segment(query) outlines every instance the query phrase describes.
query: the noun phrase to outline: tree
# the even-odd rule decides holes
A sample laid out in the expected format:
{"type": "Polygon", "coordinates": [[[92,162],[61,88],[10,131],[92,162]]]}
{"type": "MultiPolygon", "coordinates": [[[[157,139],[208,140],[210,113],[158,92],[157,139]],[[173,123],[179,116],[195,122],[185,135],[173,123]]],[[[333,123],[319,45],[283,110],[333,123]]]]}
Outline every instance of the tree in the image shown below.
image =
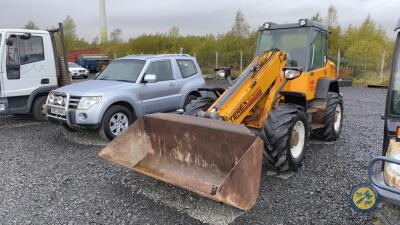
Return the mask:
{"type": "Polygon", "coordinates": [[[234,36],[238,37],[245,38],[249,37],[250,33],[250,28],[249,24],[245,21],[244,15],[241,10],[238,10],[236,13],[234,24],[233,24],[231,32],[234,36]]]}
{"type": "Polygon", "coordinates": [[[174,26],[169,30],[168,35],[168,37],[171,37],[176,38],[180,36],[180,31],[179,27],[175,26],[174,26]]]}
{"type": "Polygon", "coordinates": [[[40,28],[38,27],[37,27],[35,23],[31,20],[30,19],[27,23],[26,25],[25,23],[24,29],[28,29],[37,30],[40,28]]]}
{"type": "Polygon", "coordinates": [[[94,45],[100,44],[99,43],[99,37],[97,36],[93,39],[91,44],[94,45]]]}
{"type": "Polygon", "coordinates": [[[337,26],[338,22],[337,21],[337,10],[335,6],[334,5],[330,5],[328,9],[328,13],[326,18],[325,21],[326,25],[330,26],[331,27],[337,26]]]}
{"type": "Polygon", "coordinates": [[[112,42],[116,42],[118,43],[123,42],[122,37],[121,39],[122,30],[119,28],[115,28],[117,29],[112,30],[110,34],[110,38],[112,42]]]}
{"type": "Polygon", "coordinates": [[[64,20],[63,23],[64,33],[65,41],[68,50],[72,50],[74,47],[74,40],[75,42],[78,38],[76,34],[76,25],[73,19],[68,15],[64,20]]]}
{"type": "Polygon", "coordinates": [[[311,17],[311,20],[315,21],[322,22],[323,19],[322,18],[319,12],[316,13],[316,14],[311,17]]]}

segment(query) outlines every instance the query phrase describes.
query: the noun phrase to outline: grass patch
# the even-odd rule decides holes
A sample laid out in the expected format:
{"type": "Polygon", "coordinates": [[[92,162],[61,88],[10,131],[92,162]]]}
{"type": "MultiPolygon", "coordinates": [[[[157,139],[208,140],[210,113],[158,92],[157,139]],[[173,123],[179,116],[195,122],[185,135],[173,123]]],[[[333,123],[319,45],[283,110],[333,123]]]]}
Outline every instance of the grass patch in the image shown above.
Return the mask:
{"type": "Polygon", "coordinates": [[[389,82],[389,72],[384,73],[383,79],[381,81],[379,75],[379,74],[375,72],[367,72],[362,75],[357,75],[359,76],[352,77],[354,86],[364,86],[368,84],[385,85],[387,85],[389,82]]]}

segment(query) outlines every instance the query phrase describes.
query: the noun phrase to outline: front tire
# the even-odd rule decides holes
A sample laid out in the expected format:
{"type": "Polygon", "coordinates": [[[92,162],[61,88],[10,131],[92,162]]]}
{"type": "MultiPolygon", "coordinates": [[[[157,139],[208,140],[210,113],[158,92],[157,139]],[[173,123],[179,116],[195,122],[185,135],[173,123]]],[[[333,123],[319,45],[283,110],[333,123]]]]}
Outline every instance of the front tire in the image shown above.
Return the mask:
{"type": "Polygon", "coordinates": [[[47,96],[40,96],[35,99],[32,105],[32,110],[31,108],[32,115],[35,120],[40,122],[44,122],[48,119],[46,119],[45,110],[45,106],[44,108],[47,98],[47,96]]]}
{"type": "Polygon", "coordinates": [[[264,142],[264,164],[270,169],[281,172],[290,170],[297,171],[301,165],[304,158],[306,149],[308,144],[309,134],[309,128],[307,116],[303,107],[292,104],[282,104],[270,111],[268,119],[264,123],[264,127],[261,131],[261,137],[264,142]]]}
{"type": "Polygon", "coordinates": [[[133,114],[130,110],[123,106],[119,105],[115,105],[108,108],[103,117],[99,133],[103,138],[110,140],[112,140],[123,132],[134,122],[135,118],[133,114]]]}
{"type": "Polygon", "coordinates": [[[328,94],[326,109],[325,114],[323,119],[324,127],[315,131],[317,132],[317,136],[326,141],[333,141],[337,139],[340,135],[342,129],[343,117],[343,102],[342,97],[338,93],[330,92],[328,94]]]}

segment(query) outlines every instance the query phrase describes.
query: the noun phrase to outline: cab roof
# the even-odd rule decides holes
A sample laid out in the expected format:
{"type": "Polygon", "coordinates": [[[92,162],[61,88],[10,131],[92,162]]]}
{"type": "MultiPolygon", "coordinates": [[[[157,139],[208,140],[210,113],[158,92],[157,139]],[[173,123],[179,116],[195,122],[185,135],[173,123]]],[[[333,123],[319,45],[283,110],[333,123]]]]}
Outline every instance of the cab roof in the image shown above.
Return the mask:
{"type": "Polygon", "coordinates": [[[324,31],[328,31],[328,26],[320,22],[307,19],[300,19],[298,23],[277,24],[276,23],[268,22],[264,23],[259,29],[260,31],[267,30],[271,30],[284,29],[293,28],[310,27],[314,27],[320,29],[324,31]]]}
{"type": "Polygon", "coordinates": [[[42,34],[46,34],[50,33],[48,31],[38,30],[22,29],[0,29],[0,33],[12,32],[13,33],[31,33],[42,34]]]}

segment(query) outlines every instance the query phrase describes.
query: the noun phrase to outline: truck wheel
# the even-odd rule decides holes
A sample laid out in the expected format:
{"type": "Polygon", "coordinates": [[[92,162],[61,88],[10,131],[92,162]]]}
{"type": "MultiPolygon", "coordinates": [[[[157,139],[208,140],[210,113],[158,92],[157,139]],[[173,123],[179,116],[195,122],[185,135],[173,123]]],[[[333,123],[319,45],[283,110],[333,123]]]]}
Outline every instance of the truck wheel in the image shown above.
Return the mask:
{"type": "Polygon", "coordinates": [[[205,97],[201,97],[191,101],[186,105],[184,115],[195,116],[197,116],[199,111],[207,111],[210,106],[214,103],[216,99],[215,98],[205,97]]]}
{"type": "Polygon", "coordinates": [[[40,96],[35,99],[32,105],[32,109],[31,110],[33,118],[37,121],[43,122],[47,120],[46,117],[45,112],[45,108],[44,108],[47,98],[47,96],[40,96]]]}
{"type": "Polygon", "coordinates": [[[264,164],[270,169],[282,172],[290,170],[297,171],[301,165],[308,144],[309,132],[309,126],[307,116],[303,108],[300,106],[292,104],[283,104],[271,110],[268,118],[264,123],[264,127],[261,131],[261,137],[264,142],[264,164]]]}
{"type": "Polygon", "coordinates": [[[342,128],[343,116],[343,102],[342,97],[338,93],[330,92],[328,94],[326,109],[325,114],[323,119],[324,127],[316,130],[317,136],[326,141],[332,141],[336,140],[339,136],[341,132],[342,128]]]}
{"type": "Polygon", "coordinates": [[[99,132],[102,137],[109,140],[112,140],[127,129],[134,121],[134,116],[132,112],[125,107],[120,105],[114,105],[109,108],[105,113],[102,120],[101,126],[99,132]]]}

